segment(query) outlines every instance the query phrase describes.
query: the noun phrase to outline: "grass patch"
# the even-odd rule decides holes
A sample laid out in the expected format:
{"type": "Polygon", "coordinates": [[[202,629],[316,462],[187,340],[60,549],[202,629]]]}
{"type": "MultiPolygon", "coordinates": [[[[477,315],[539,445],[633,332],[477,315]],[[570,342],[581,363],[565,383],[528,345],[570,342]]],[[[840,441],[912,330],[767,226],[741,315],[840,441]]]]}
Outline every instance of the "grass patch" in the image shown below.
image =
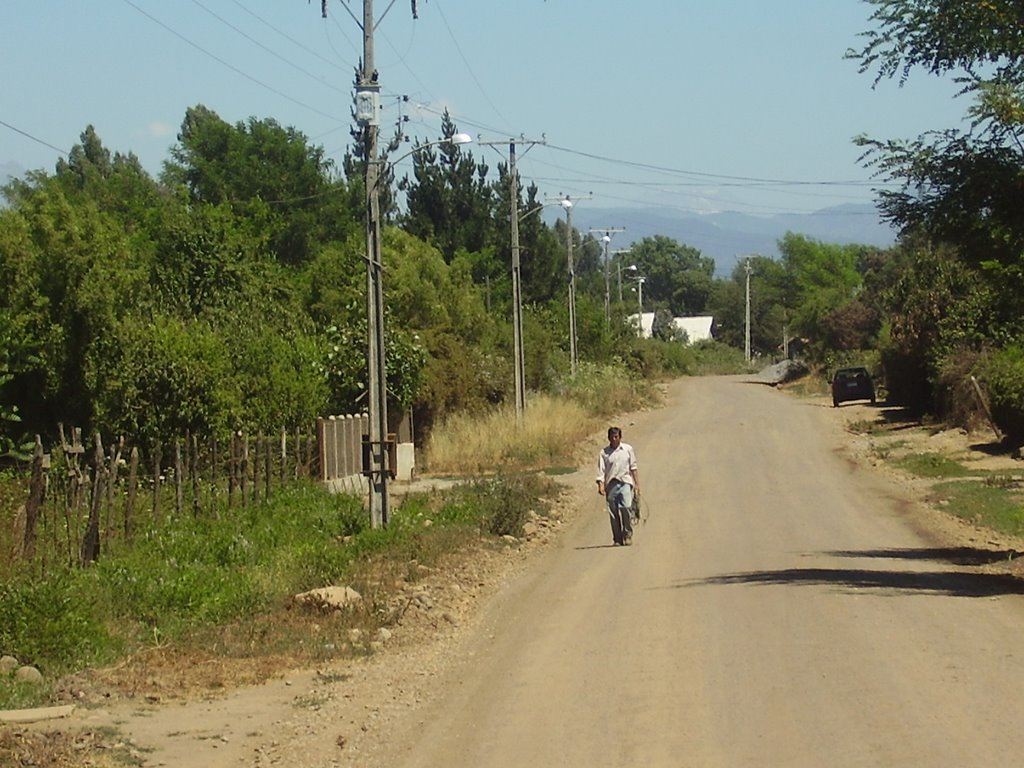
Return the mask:
{"type": "Polygon", "coordinates": [[[946,478],[964,477],[974,474],[968,468],[944,455],[931,452],[927,453],[916,453],[896,458],[893,462],[894,466],[920,477],[937,479],[946,478]]]}
{"type": "Polygon", "coordinates": [[[481,536],[520,535],[531,512],[543,515],[560,488],[554,479],[537,474],[498,476],[467,485],[448,495],[413,495],[394,511],[388,529],[370,529],[360,498],[331,494],[311,483],[299,483],[282,490],[269,504],[223,510],[210,519],[186,515],[140,534],[131,550],[109,555],[88,569],[62,568],[44,577],[24,572],[0,584],[0,651],[41,669],[48,684],[37,687],[15,684],[13,678],[0,679],[0,708],[21,708],[46,703],[60,677],[106,666],[128,687],[140,679],[173,678],[161,691],[170,697],[182,690],[225,687],[241,682],[254,682],[287,664],[316,662],[370,653],[369,640],[377,629],[398,620],[392,599],[398,587],[422,578],[422,566],[432,568],[481,544],[481,536]],[[294,607],[291,598],[297,593],[332,584],[353,586],[364,598],[356,608],[327,616],[294,607]]]}
{"type": "Polygon", "coordinates": [[[947,502],[946,508],[954,515],[975,524],[990,528],[1003,533],[1018,536],[1024,534],[1024,510],[1019,495],[1006,487],[985,482],[965,481],[954,481],[940,484],[933,489],[933,494],[936,498],[947,502]]]}

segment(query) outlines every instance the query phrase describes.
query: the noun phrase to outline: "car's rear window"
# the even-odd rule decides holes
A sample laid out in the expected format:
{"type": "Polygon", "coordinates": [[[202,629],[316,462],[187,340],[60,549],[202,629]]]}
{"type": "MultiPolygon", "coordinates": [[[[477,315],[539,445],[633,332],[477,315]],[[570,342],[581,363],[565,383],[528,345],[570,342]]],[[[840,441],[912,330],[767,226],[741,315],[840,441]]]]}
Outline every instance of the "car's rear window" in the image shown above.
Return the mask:
{"type": "Polygon", "coordinates": [[[862,368],[860,369],[842,369],[837,371],[835,375],[835,379],[844,379],[862,377],[868,376],[867,370],[862,368]]]}

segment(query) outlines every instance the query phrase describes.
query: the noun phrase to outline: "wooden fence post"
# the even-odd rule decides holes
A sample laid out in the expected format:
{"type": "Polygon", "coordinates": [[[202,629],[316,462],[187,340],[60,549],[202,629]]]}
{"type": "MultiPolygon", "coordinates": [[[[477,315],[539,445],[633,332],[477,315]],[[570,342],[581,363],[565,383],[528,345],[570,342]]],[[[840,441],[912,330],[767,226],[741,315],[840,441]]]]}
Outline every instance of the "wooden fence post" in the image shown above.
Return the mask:
{"type": "Polygon", "coordinates": [[[160,476],[162,460],[162,448],[158,442],[153,448],[153,489],[152,518],[155,524],[159,524],[160,520],[160,489],[161,483],[160,476]]]}
{"type": "Polygon", "coordinates": [[[174,477],[175,495],[175,504],[176,514],[179,518],[183,515],[184,500],[183,496],[184,488],[184,464],[182,454],[182,447],[180,439],[176,439],[174,444],[175,452],[174,477]]]}
{"type": "Polygon", "coordinates": [[[228,509],[232,508],[234,504],[235,489],[237,484],[237,468],[238,438],[237,433],[232,432],[229,452],[228,475],[228,509]]]}
{"type": "Polygon", "coordinates": [[[259,497],[260,476],[261,466],[260,461],[261,457],[260,452],[260,436],[257,432],[252,441],[253,455],[251,463],[252,469],[252,489],[251,496],[254,503],[258,503],[259,497]]]}
{"type": "Polygon", "coordinates": [[[219,484],[221,476],[219,472],[218,455],[218,441],[216,435],[211,435],[210,462],[211,507],[214,513],[219,516],[217,505],[219,494],[219,484]]]}
{"type": "Polygon", "coordinates": [[[134,517],[138,478],[138,472],[140,457],[139,451],[137,446],[133,446],[130,453],[129,470],[129,474],[127,482],[127,495],[125,503],[124,518],[125,535],[128,542],[132,541],[134,533],[134,517]]]}
{"type": "Polygon", "coordinates": [[[29,497],[25,507],[25,527],[23,543],[23,557],[29,561],[34,559],[36,551],[37,527],[40,509],[42,504],[45,479],[43,475],[43,461],[44,453],[40,436],[36,434],[32,466],[29,497]]]}
{"type": "Polygon", "coordinates": [[[87,565],[93,563],[98,559],[100,552],[100,539],[99,535],[100,521],[100,511],[103,497],[102,488],[104,469],[104,457],[101,438],[96,432],[93,467],[93,478],[89,512],[85,535],[83,539],[81,551],[81,565],[87,565]]]}
{"type": "Polygon", "coordinates": [[[199,472],[199,455],[198,440],[195,434],[190,433],[188,438],[189,452],[189,472],[193,499],[192,504],[194,518],[198,518],[201,513],[201,505],[200,492],[201,486],[199,472]]]}
{"type": "Polygon", "coordinates": [[[106,511],[105,542],[108,548],[113,535],[115,511],[115,493],[117,473],[124,447],[125,439],[122,435],[116,444],[111,446],[111,453],[106,474],[105,488],[106,492],[106,511]]]}
{"type": "Polygon", "coordinates": [[[280,434],[280,480],[282,485],[286,482],[287,460],[287,430],[282,426],[280,434]]]}
{"type": "Polygon", "coordinates": [[[265,469],[264,473],[265,481],[265,501],[268,502],[271,500],[272,471],[273,467],[273,457],[271,439],[269,435],[265,435],[263,439],[264,441],[264,457],[265,469]]]}
{"type": "Polygon", "coordinates": [[[243,507],[247,506],[249,489],[248,484],[249,454],[249,445],[247,433],[239,432],[240,448],[239,473],[241,503],[243,507]]]}

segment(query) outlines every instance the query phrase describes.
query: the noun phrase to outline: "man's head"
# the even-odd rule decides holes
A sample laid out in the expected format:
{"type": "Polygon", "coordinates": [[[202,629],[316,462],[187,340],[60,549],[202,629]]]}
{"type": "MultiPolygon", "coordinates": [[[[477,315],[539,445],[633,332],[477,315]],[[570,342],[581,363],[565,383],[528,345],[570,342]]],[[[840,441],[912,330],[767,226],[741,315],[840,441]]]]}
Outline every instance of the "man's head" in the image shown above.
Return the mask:
{"type": "Polygon", "coordinates": [[[618,445],[621,441],[621,435],[622,437],[621,428],[613,426],[609,428],[607,433],[608,439],[610,444],[614,445],[618,445]]]}

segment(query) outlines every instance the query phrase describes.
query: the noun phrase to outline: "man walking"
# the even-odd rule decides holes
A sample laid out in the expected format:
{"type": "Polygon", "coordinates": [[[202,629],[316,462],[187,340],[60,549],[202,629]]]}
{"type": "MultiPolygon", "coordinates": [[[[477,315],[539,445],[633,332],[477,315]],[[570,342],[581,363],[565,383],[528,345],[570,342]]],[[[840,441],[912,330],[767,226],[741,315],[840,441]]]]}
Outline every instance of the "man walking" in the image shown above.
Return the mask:
{"type": "Polygon", "coordinates": [[[598,459],[597,478],[598,493],[605,496],[610,518],[614,545],[630,545],[632,536],[631,513],[634,494],[639,494],[639,483],[636,454],[632,446],[621,441],[622,433],[620,427],[610,427],[607,433],[609,444],[600,451],[598,459]]]}

